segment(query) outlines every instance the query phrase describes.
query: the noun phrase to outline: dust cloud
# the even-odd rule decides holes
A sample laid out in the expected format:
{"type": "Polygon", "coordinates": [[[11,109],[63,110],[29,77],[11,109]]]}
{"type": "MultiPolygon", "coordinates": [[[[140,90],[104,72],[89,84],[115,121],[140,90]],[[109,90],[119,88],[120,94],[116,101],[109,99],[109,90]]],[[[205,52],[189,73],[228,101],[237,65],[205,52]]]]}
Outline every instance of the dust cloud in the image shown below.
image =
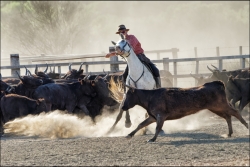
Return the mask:
{"type": "MultiPolygon", "coordinates": [[[[119,24],[125,24],[129,30],[129,34],[134,34],[140,41],[144,50],[150,50],[178,48],[182,51],[187,50],[193,50],[194,47],[202,48],[214,48],[218,46],[222,47],[249,46],[249,2],[240,1],[200,2],[196,2],[190,1],[186,2],[174,1],[160,1],[156,2],[150,1],[130,1],[122,2],[111,1],[113,2],[95,1],[90,2],[82,1],[75,1],[68,4],[81,6],[67,16],[75,21],[70,24],[75,24],[82,29],[73,40],[72,50],[62,54],[82,54],[108,52],[108,47],[112,45],[111,40],[117,41],[119,39],[116,33],[119,24]]],[[[12,33],[1,30],[2,37],[1,42],[2,47],[1,56],[8,57],[10,53],[21,53],[24,55],[28,55],[27,49],[21,46],[17,36],[14,37],[6,35],[12,33]]],[[[19,9],[14,7],[12,13],[5,14],[5,10],[1,11],[2,22],[6,21],[6,24],[12,20],[19,23],[20,34],[25,28],[22,22],[18,20],[19,16],[17,10],[19,9]]],[[[58,29],[58,32],[52,33],[53,39],[62,38],[58,33],[64,29],[58,29]]],[[[50,54],[54,54],[45,49],[43,53],[50,54]]],[[[37,43],[38,36],[34,37],[33,41],[37,43]]],[[[61,2],[55,2],[51,5],[57,5],[61,2]]],[[[62,45],[59,40],[56,45],[62,45]]],[[[156,55],[150,56],[150,58],[156,58],[156,55]]],[[[36,55],[42,54],[37,51],[36,55]]],[[[43,31],[39,30],[38,33],[43,31]]],[[[214,49],[213,53],[216,53],[214,49]]]]}
{"type": "MultiPolygon", "coordinates": [[[[10,65],[9,58],[10,54],[19,53],[20,57],[28,56],[35,57],[42,54],[55,55],[103,53],[103,58],[88,58],[84,60],[60,61],[62,63],[85,61],[109,61],[104,57],[108,50],[109,46],[112,46],[111,40],[118,41],[119,37],[116,33],[119,24],[124,24],[129,30],[129,34],[133,34],[137,37],[145,51],[170,49],[175,48],[179,48],[178,58],[195,57],[194,47],[197,47],[197,51],[198,57],[211,57],[216,56],[216,47],[220,47],[220,55],[239,55],[239,46],[243,46],[243,54],[249,54],[249,2],[245,1],[203,1],[189,1],[185,2],[177,1],[127,1],[123,2],[111,1],[72,1],[68,5],[80,7],[68,13],[68,26],[63,25],[53,28],[53,33],[48,34],[45,28],[37,27],[41,29],[33,31],[38,34],[28,38],[27,42],[32,41],[31,45],[25,47],[21,45],[21,42],[25,43],[23,34],[29,25],[25,24],[18,12],[18,3],[13,4],[11,12],[7,12],[11,6],[5,5],[1,11],[1,23],[8,28],[1,28],[1,65],[7,66],[10,65]],[[64,52],[53,53],[46,47],[42,50],[41,43],[50,46],[55,41],[54,45],[63,48],[65,39],[70,41],[71,48],[64,52]],[[64,29],[71,26],[81,28],[76,30],[72,29],[64,29]],[[30,48],[34,48],[33,54],[28,51],[30,48]],[[45,35],[38,35],[40,33],[45,35]],[[39,50],[34,49],[39,48],[39,50]]],[[[110,71],[110,65],[89,65],[89,72],[99,72],[103,70],[110,71]]],[[[182,65],[178,65],[178,74],[194,71],[195,65],[191,64],[187,64],[184,69],[182,65]]],[[[161,59],[166,57],[173,58],[171,53],[161,53],[159,57],[155,54],[147,54],[146,56],[152,60],[161,59]]],[[[205,73],[209,72],[206,68],[201,69],[212,62],[206,62],[200,65],[200,73],[205,73]]],[[[3,76],[10,76],[10,70],[1,70],[3,76]]],[[[57,63],[53,61],[43,61],[41,62],[33,62],[33,64],[57,63]]],[[[185,85],[192,86],[193,80],[187,85],[185,81],[177,86],[185,85]]],[[[69,70],[66,67],[62,67],[60,72],[65,73],[69,70]]],[[[56,1],[50,4],[57,6],[63,2],[56,1]]],[[[161,63],[156,65],[161,71],[163,67],[161,63]]],[[[120,70],[124,70],[126,65],[119,65],[120,70]]],[[[32,19],[29,13],[25,13],[28,19],[32,19]]],[[[27,64],[27,61],[23,62],[21,60],[20,65],[27,64]]],[[[43,27],[50,27],[47,22],[43,27]]],[[[170,72],[173,73],[172,68],[170,63],[170,72]]],[[[124,60],[119,57],[120,62],[124,60]]],[[[44,4],[50,1],[43,1],[44,4]]]]}
{"type": "MultiPolygon", "coordinates": [[[[90,137],[108,137],[125,136],[134,130],[145,118],[145,110],[139,106],[136,106],[132,109],[130,109],[130,117],[133,125],[129,128],[125,128],[125,112],[120,122],[116,126],[113,132],[107,135],[109,129],[115,121],[117,114],[111,114],[106,111],[100,116],[96,117],[96,125],[91,121],[90,117],[85,117],[81,119],[74,115],[68,114],[64,112],[57,110],[53,112],[46,113],[42,113],[38,115],[29,115],[25,117],[16,119],[12,121],[8,122],[4,125],[6,135],[15,136],[29,136],[47,138],[53,139],[62,138],[90,137]]],[[[167,133],[172,133],[177,131],[190,130],[196,130],[212,122],[208,118],[214,115],[205,111],[202,111],[198,113],[178,120],[165,121],[164,125],[162,129],[167,133]]],[[[154,134],[155,132],[156,124],[154,123],[147,127],[147,134],[154,134]]],[[[142,129],[135,134],[136,135],[142,135],[142,129]]]]}

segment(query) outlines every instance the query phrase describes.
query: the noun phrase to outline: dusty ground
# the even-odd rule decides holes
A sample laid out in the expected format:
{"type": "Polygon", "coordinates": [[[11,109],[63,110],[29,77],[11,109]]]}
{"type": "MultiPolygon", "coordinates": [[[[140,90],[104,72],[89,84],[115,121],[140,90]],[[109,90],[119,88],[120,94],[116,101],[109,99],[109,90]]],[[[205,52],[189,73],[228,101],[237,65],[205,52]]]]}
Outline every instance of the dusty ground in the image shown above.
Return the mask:
{"type": "MultiPolygon", "coordinates": [[[[190,166],[227,166],[249,166],[249,155],[250,151],[249,140],[249,130],[244,127],[238,120],[233,119],[232,123],[234,132],[231,138],[222,137],[228,132],[226,121],[219,118],[210,118],[209,123],[196,130],[181,130],[163,135],[158,137],[155,143],[145,142],[154,136],[151,133],[143,136],[135,136],[130,140],[125,139],[124,136],[116,137],[83,137],[63,139],[53,139],[33,137],[7,136],[1,137],[1,166],[53,166],[57,165],[74,166],[129,166],[133,165],[148,166],[166,166],[173,165],[177,166],[181,165],[190,166]]],[[[249,123],[249,114],[243,118],[249,123]]]]}

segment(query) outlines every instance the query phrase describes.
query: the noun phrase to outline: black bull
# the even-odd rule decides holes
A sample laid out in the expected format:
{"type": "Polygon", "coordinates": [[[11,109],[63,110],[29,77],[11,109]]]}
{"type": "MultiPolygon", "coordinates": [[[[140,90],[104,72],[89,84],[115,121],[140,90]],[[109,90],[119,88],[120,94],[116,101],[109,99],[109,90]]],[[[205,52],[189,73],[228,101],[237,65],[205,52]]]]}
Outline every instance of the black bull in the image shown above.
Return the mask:
{"type": "Polygon", "coordinates": [[[130,87],[126,95],[126,98],[123,105],[122,110],[127,110],[134,107],[135,105],[139,105],[144,108],[147,112],[149,116],[148,118],[138,125],[139,126],[126,137],[131,138],[137,131],[146,126],[154,122],[157,124],[156,128],[156,132],[153,138],[148,141],[153,143],[156,139],[163,125],[165,120],[172,120],[181,118],[188,115],[196,113],[201,110],[207,109],[214,113],[223,118],[227,121],[229,132],[228,137],[233,133],[231,120],[231,116],[235,116],[244,125],[248,128],[248,124],[246,122],[242,117],[239,112],[231,107],[226,98],[225,89],[223,82],[219,81],[213,81],[205,84],[201,86],[189,88],[163,88],[152,90],[147,90],[135,89],[130,87]]]}
{"type": "Polygon", "coordinates": [[[89,115],[89,111],[86,106],[96,94],[96,92],[92,85],[94,81],[87,80],[83,79],[79,79],[79,81],[78,82],[62,84],[56,84],[52,83],[40,86],[34,91],[33,98],[36,99],[43,98],[47,101],[45,102],[50,102],[50,106],[51,110],[55,110],[57,109],[62,110],[66,110],[70,113],[74,113],[73,112],[76,107],[81,109],[86,115],[89,115]]]}
{"type": "Polygon", "coordinates": [[[9,121],[19,117],[26,116],[29,114],[36,114],[40,113],[44,111],[48,111],[47,105],[44,99],[40,99],[36,100],[29,98],[28,97],[15,94],[11,94],[5,95],[1,93],[1,96],[4,95],[1,99],[1,128],[0,128],[3,133],[3,124],[9,121]]]}

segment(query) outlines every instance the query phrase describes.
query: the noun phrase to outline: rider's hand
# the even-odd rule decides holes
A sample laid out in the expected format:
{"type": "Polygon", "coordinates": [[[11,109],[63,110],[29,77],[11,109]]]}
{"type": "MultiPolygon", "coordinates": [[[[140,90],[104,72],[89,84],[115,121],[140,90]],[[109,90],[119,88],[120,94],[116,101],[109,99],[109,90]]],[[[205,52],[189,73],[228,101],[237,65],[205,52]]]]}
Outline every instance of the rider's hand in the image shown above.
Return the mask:
{"type": "Polygon", "coordinates": [[[110,57],[110,53],[109,53],[104,57],[109,58],[110,57]]]}
{"type": "Polygon", "coordinates": [[[108,58],[112,56],[115,56],[117,54],[114,52],[110,52],[112,53],[109,53],[104,57],[108,58]]]}

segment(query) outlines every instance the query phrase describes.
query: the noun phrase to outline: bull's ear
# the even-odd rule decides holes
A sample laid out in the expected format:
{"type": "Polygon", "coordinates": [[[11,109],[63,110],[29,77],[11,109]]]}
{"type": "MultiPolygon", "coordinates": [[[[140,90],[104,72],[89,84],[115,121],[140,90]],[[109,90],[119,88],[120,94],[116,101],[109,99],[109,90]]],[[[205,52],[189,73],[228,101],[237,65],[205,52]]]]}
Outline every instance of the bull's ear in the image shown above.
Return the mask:
{"type": "Polygon", "coordinates": [[[115,45],[117,44],[113,41],[111,41],[113,45],[115,45]]]}
{"type": "Polygon", "coordinates": [[[95,86],[95,81],[93,80],[91,80],[91,85],[94,86],[95,86]]]}
{"type": "Polygon", "coordinates": [[[86,80],[82,79],[80,81],[81,85],[83,85],[85,81],[86,80]]]}

